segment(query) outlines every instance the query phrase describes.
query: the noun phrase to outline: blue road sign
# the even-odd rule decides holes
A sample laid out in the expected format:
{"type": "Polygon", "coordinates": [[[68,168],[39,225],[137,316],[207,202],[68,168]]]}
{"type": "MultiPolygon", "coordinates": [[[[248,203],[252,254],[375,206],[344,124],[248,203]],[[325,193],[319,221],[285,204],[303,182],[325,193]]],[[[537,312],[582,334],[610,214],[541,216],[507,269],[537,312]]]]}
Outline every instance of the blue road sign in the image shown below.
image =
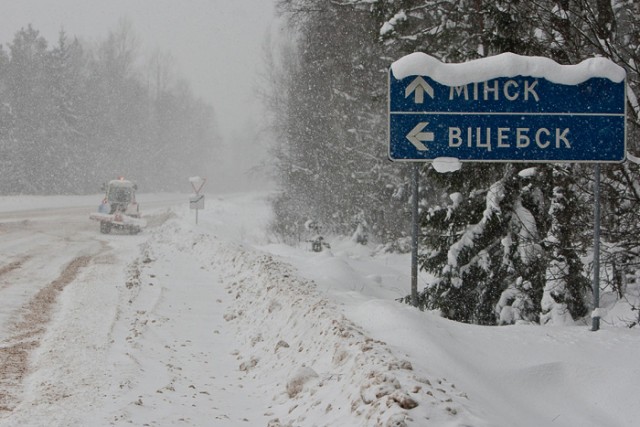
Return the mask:
{"type": "Polygon", "coordinates": [[[502,77],[456,86],[444,85],[428,75],[411,75],[398,80],[390,70],[389,75],[389,156],[392,161],[429,161],[441,157],[453,157],[464,161],[522,162],[622,162],[625,158],[625,81],[615,82],[608,78],[598,77],[589,78],[578,84],[557,84],[544,78],[526,76],[502,77]]]}

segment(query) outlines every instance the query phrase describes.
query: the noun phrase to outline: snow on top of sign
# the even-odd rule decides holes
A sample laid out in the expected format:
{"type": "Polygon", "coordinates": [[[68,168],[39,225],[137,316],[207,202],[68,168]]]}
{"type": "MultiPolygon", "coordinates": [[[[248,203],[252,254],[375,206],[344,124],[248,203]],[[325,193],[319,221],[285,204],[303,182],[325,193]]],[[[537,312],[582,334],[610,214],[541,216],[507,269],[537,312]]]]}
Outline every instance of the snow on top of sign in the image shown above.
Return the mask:
{"type": "Polygon", "coordinates": [[[391,68],[395,77],[399,79],[414,75],[427,75],[442,84],[450,86],[459,86],[471,83],[485,81],[500,77],[528,76],[542,78],[558,84],[576,85],[594,77],[607,78],[616,83],[623,81],[626,74],[624,69],[606,58],[598,57],[587,59],[575,65],[561,65],[551,59],[542,57],[530,57],[507,53],[461,63],[451,64],[443,63],[437,59],[424,53],[416,52],[401,58],[392,64],[391,68]]]}

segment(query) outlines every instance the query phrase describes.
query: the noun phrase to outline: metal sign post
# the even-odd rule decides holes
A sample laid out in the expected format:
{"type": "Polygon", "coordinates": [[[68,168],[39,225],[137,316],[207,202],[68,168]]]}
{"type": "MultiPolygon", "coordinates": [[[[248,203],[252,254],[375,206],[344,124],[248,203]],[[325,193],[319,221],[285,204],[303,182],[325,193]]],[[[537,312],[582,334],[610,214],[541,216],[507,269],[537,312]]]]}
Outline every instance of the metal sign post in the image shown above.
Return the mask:
{"type": "MultiPolygon", "coordinates": [[[[531,58],[508,53],[461,64],[445,64],[426,54],[414,53],[395,62],[389,71],[388,123],[389,157],[392,161],[427,162],[445,157],[457,159],[462,162],[596,162],[596,206],[594,230],[594,330],[598,330],[599,282],[599,163],[623,162],[626,156],[626,77],[625,70],[605,58],[592,58],[575,65],[564,66],[545,58],[531,58]],[[487,78],[473,78],[479,73],[487,78]]],[[[412,285],[411,299],[413,305],[417,305],[417,247],[418,242],[417,177],[417,163],[413,172],[414,200],[413,212],[412,285]]]]}
{"type": "Polygon", "coordinates": [[[600,164],[597,163],[594,168],[594,198],[595,202],[594,211],[594,238],[593,261],[593,303],[592,326],[592,331],[598,331],[600,326],[600,317],[599,308],[600,304],[599,297],[600,255],[600,164]]]}
{"type": "Polygon", "coordinates": [[[417,285],[418,279],[418,248],[419,226],[419,205],[418,201],[419,193],[419,166],[417,162],[413,164],[412,185],[412,244],[411,267],[411,302],[412,306],[417,307],[418,303],[417,285]]]}

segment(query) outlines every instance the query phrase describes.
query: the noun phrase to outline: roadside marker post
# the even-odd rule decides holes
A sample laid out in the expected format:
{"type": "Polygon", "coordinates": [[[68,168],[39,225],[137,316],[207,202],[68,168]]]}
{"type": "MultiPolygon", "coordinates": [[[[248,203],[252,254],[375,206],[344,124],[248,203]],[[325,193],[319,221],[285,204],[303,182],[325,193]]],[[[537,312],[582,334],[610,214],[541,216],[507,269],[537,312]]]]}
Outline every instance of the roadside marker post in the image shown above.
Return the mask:
{"type": "Polygon", "coordinates": [[[200,192],[204,186],[206,182],[206,178],[196,177],[188,178],[195,193],[190,197],[190,209],[195,210],[195,219],[197,225],[198,223],[198,212],[200,209],[204,209],[204,194],[200,194],[200,192]]]}

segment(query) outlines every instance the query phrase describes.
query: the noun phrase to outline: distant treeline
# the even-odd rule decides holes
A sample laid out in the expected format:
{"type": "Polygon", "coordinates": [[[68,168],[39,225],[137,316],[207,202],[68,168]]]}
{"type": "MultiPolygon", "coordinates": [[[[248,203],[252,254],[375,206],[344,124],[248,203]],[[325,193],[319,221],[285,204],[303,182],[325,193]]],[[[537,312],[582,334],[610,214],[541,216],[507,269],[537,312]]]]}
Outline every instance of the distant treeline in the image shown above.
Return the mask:
{"type": "Polygon", "coordinates": [[[123,175],[136,181],[144,191],[167,190],[184,188],[187,177],[200,173],[208,167],[217,139],[212,107],[193,96],[186,82],[170,78],[171,64],[166,55],[155,54],[144,66],[138,65],[143,61],[130,25],[123,21],[116,31],[110,32],[105,40],[93,46],[87,46],[61,31],[55,44],[50,45],[33,26],[20,29],[10,43],[0,47],[0,194],[78,194],[99,192],[101,182],[123,175]]]}

